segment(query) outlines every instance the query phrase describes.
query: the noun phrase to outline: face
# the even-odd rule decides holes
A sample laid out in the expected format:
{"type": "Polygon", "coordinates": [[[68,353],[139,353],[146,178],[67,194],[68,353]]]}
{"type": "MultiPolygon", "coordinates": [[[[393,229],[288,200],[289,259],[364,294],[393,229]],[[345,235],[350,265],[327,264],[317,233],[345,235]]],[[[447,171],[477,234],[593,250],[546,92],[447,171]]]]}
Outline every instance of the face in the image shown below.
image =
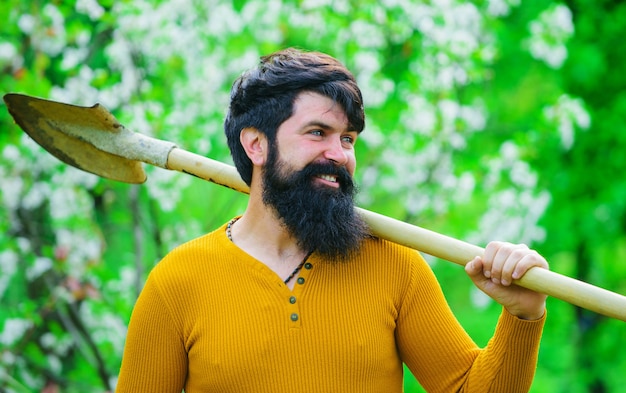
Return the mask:
{"type": "MultiPolygon", "coordinates": [[[[293,109],[293,115],[278,127],[276,139],[280,158],[294,170],[299,170],[311,163],[331,163],[339,167],[344,167],[351,177],[355,172],[356,163],[354,147],[359,132],[349,129],[347,117],[342,107],[327,97],[316,93],[304,92],[297,97],[293,109]]],[[[313,180],[319,187],[339,188],[340,185],[332,174],[321,174],[313,180]]]]}
{"type": "Polygon", "coordinates": [[[304,93],[296,100],[293,116],[283,123],[277,132],[276,145],[271,147],[266,164],[263,169],[263,202],[272,207],[303,250],[316,252],[331,261],[346,260],[358,250],[362,240],[368,233],[367,227],[354,209],[354,196],[356,192],[352,177],[355,167],[354,144],[357,134],[347,128],[347,120],[342,108],[326,97],[311,93],[304,93]]]}

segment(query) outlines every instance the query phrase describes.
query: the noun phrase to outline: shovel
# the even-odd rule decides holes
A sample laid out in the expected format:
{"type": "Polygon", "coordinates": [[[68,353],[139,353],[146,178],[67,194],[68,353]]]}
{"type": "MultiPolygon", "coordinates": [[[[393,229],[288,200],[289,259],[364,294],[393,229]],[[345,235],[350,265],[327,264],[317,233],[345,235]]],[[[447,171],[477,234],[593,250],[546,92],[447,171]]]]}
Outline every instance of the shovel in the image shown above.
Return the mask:
{"type": "MultiPolygon", "coordinates": [[[[84,107],[51,101],[20,94],[5,94],[4,100],[16,123],[35,141],[63,162],[99,176],[128,183],[143,183],[147,178],[141,163],[146,163],[166,169],[184,172],[243,193],[249,193],[249,189],[234,167],[178,148],[174,143],[156,139],[130,131],[120,124],[108,110],[99,104],[89,107],[84,107]]],[[[463,266],[475,257],[484,253],[483,248],[413,225],[363,209],[356,208],[376,236],[463,266]]],[[[514,284],[563,300],[572,304],[626,322],[626,297],[584,282],[542,268],[531,268],[521,279],[515,280],[514,284]]]]}

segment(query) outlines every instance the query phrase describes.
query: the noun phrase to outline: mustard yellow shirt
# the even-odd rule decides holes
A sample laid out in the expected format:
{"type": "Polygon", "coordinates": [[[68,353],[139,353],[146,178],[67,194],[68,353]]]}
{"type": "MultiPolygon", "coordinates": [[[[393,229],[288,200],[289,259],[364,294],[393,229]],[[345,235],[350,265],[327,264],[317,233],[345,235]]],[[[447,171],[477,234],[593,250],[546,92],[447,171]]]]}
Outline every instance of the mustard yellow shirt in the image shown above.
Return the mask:
{"type": "Polygon", "coordinates": [[[373,392],[386,393],[403,392],[403,362],[428,392],[449,392],[501,393],[527,392],[534,376],[540,338],[544,321],[522,321],[503,311],[493,337],[485,349],[478,348],[454,317],[429,266],[416,251],[379,239],[367,239],[359,256],[346,263],[330,263],[313,254],[301,272],[292,292],[274,272],[229,241],[223,226],[217,230],[176,248],[153,269],[135,306],[129,326],[117,392],[235,392],[239,393],[286,392],[373,392]]]}

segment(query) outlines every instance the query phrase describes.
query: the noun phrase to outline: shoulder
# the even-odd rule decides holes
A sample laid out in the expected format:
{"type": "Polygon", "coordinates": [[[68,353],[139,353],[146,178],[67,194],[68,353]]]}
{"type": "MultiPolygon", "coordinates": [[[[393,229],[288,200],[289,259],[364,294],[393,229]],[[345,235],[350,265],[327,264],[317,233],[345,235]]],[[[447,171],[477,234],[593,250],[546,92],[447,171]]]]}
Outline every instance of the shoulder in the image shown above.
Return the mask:
{"type": "Polygon", "coordinates": [[[366,240],[357,258],[362,266],[366,269],[371,271],[380,279],[387,278],[392,281],[396,285],[415,285],[416,282],[426,278],[431,279],[433,276],[431,268],[422,255],[417,250],[400,245],[380,238],[373,237],[366,240]]]}
{"type": "Polygon", "coordinates": [[[417,250],[410,248],[382,239],[375,237],[370,237],[364,241],[363,246],[358,257],[367,261],[375,261],[379,264],[392,268],[405,269],[415,265],[422,266],[427,266],[425,259],[417,250]]]}
{"type": "Polygon", "coordinates": [[[160,263],[172,263],[169,261],[184,259],[201,257],[214,252],[220,245],[220,236],[219,229],[216,230],[186,242],[172,249],[163,259],[160,263]]]}
{"type": "Polygon", "coordinates": [[[209,274],[216,269],[219,264],[227,260],[230,246],[222,226],[214,231],[189,241],[178,246],[173,249],[160,261],[156,264],[150,273],[150,278],[162,281],[167,281],[176,283],[191,279],[195,281],[199,276],[209,274]]]}
{"type": "Polygon", "coordinates": [[[200,259],[206,258],[217,251],[219,247],[219,239],[218,235],[215,231],[189,241],[178,246],[173,249],[161,260],[157,266],[162,268],[169,267],[178,263],[181,261],[190,262],[200,259]]]}

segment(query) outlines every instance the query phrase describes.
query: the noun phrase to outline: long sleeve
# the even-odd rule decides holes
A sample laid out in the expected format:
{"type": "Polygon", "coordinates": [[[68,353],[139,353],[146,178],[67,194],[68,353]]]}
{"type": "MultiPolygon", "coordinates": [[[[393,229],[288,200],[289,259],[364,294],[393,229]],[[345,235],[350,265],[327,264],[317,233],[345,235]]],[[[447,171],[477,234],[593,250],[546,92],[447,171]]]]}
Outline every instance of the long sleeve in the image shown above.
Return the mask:
{"type": "Polygon", "coordinates": [[[546,314],[538,321],[525,321],[511,315],[503,309],[494,335],[487,346],[474,361],[472,368],[464,385],[464,392],[490,392],[494,393],[501,392],[524,393],[529,391],[534,377],[537,362],[539,346],[543,326],[545,322],[546,314]],[[490,381],[489,385],[485,381],[490,381]]]}
{"type": "Polygon", "coordinates": [[[132,314],[126,339],[123,360],[116,391],[117,393],[146,392],[180,393],[183,389],[188,367],[186,354],[182,338],[176,329],[169,309],[164,302],[153,279],[149,278],[137,301],[132,314]]]}
{"type": "Polygon", "coordinates": [[[455,318],[448,306],[438,283],[429,268],[424,264],[414,265],[412,284],[402,306],[398,320],[397,337],[402,359],[425,389],[432,393],[464,392],[469,393],[508,393],[527,392],[533,380],[541,335],[545,317],[537,321],[524,321],[512,316],[503,310],[494,335],[485,349],[479,349],[455,318]]]}

